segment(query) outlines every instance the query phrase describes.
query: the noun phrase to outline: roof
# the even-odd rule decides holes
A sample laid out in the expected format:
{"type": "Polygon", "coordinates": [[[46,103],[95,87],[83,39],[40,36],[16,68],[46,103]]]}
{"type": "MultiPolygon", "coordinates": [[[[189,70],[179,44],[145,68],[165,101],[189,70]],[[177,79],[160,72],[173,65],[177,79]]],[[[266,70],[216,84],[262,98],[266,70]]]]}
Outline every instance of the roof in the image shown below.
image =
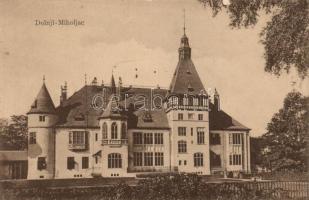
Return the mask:
{"type": "Polygon", "coordinates": [[[211,110],[209,114],[209,124],[210,130],[241,130],[248,131],[252,129],[250,129],[239,122],[233,118],[225,112],[223,110],[219,110],[219,111],[215,109],[213,104],[210,105],[211,110]]]}
{"type": "Polygon", "coordinates": [[[102,119],[106,118],[115,119],[119,119],[126,118],[126,117],[120,110],[119,104],[111,98],[111,99],[108,104],[104,110],[102,114],[99,118],[102,119]]]}
{"type": "Polygon", "coordinates": [[[205,91],[204,87],[199,76],[193,63],[191,59],[191,49],[189,45],[189,42],[188,37],[184,34],[182,38],[181,39],[180,48],[178,49],[179,53],[179,60],[175,71],[169,88],[170,92],[170,94],[183,94],[194,95],[201,94],[201,91],[205,91]]]}
{"type": "Polygon", "coordinates": [[[45,83],[44,82],[39,92],[32,105],[30,111],[26,114],[34,114],[43,113],[50,114],[54,114],[56,110],[53,102],[51,98],[45,83]]]}
{"type": "Polygon", "coordinates": [[[148,111],[142,110],[138,110],[130,115],[129,114],[128,124],[128,128],[131,129],[168,129],[170,128],[169,125],[168,121],[167,116],[164,110],[158,110],[148,111]]]}
{"type": "MultiPolygon", "coordinates": [[[[61,106],[57,107],[57,112],[59,116],[59,120],[57,124],[58,127],[65,127],[86,128],[84,127],[93,128],[99,128],[99,117],[107,115],[109,109],[104,108],[98,109],[94,108],[94,104],[93,100],[97,95],[102,94],[103,88],[105,88],[108,95],[111,93],[111,88],[107,86],[87,85],[82,88],[76,92],[70,97],[66,100],[65,100],[61,106]],[[105,115],[103,110],[106,110],[105,115]]],[[[121,91],[123,95],[124,94],[132,95],[135,97],[128,97],[126,101],[122,100],[119,104],[124,108],[129,109],[131,102],[136,103],[136,101],[132,102],[133,98],[136,97],[141,96],[145,97],[146,101],[146,108],[150,108],[150,102],[151,96],[161,95],[162,97],[166,97],[167,90],[163,89],[158,89],[130,87],[123,87],[121,91]]],[[[155,118],[159,117],[163,119],[166,119],[162,127],[166,129],[166,124],[168,124],[167,118],[161,116],[165,115],[165,111],[163,110],[156,111],[154,115],[154,123],[149,123],[143,124],[140,120],[130,127],[139,128],[139,126],[144,127],[161,127],[156,123],[160,122],[155,118]],[[156,113],[161,111],[161,114],[156,113]]],[[[136,113],[137,109],[132,109],[125,113],[128,118],[129,123],[136,121],[136,117],[142,117],[141,111],[136,113]]],[[[109,96],[106,98],[108,99],[111,97],[109,96]]]]}
{"type": "Polygon", "coordinates": [[[26,161],[28,158],[27,151],[0,151],[0,161],[26,161]]]}

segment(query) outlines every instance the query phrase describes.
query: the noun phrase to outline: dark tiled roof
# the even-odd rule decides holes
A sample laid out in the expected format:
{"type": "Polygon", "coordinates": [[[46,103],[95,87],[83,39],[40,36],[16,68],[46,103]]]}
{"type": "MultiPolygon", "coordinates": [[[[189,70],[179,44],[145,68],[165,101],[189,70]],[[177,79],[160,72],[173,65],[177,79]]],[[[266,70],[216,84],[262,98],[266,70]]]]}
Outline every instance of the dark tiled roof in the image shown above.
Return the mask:
{"type": "MultiPolygon", "coordinates": [[[[102,86],[85,86],[76,92],[61,105],[57,108],[57,112],[60,118],[58,124],[59,127],[70,127],[83,128],[87,127],[92,128],[99,128],[99,118],[103,113],[103,111],[94,109],[92,105],[92,100],[94,96],[102,93],[102,86]]],[[[128,119],[128,128],[143,129],[141,128],[165,129],[169,128],[167,117],[163,108],[160,110],[150,111],[151,121],[144,118],[147,113],[143,110],[139,110],[132,108],[132,104],[134,104],[133,98],[130,98],[125,101],[123,100],[119,103],[121,107],[128,109],[129,110],[125,113],[128,119]]],[[[222,110],[216,112],[213,104],[210,104],[211,108],[209,116],[210,130],[250,130],[222,110]]],[[[124,93],[137,96],[142,95],[148,100],[146,103],[146,108],[150,108],[151,89],[147,88],[142,88],[126,87],[122,89],[122,95],[124,93]]],[[[163,89],[154,89],[152,95],[159,95],[163,97],[167,94],[167,90],[163,89]]],[[[109,87],[105,87],[109,94],[111,92],[109,87]]]]}
{"type": "Polygon", "coordinates": [[[0,161],[26,161],[28,158],[27,151],[0,151],[0,161]]]}
{"type": "Polygon", "coordinates": [[[163,109],[161,110],[147,111],[141,110],[136,111],[130,114],[129,115],[128,124],[128,128],[133,129],[149,129],[147,128],[156,129],[169,129],[169,126],[167,116],[164,110],[163,109]]]}
{"type": "Polygon", "coordinates": [[[171,82],[170,87],[169,89],[171,94],[193,94],[191,95],[201,94],[201,91],[205,91],[204,87],[202,83],[194,65],[191,59],[180,59],[177,66],[171,82]]]}
{"type": "Polygon", "coordinates": [[[115,101],[110,100],[108,104],[99,118],[102,119],[106,118],[115,119],[125,119],[126,117],[123,112],[121,112],[119,104],[115,101]],[[113,105],[114,104],[116,105],[113,105]]]}
{"type": "Polygon", "coordinates": [[[239,122],[226,113],[222,110],[217,111],[212,103],[211,105],[210,103],[211,112],[210,110],[209,117],[209,122],[210,130],[240,130],[249,131],[250,129],[239,122]]]}
{"type": "Polygon", "coordinates": [[[98,117],[102,114],[102,110],[94,109],[92,105],[92,101],[95,95],[102,93],[102,87],[98,86],[85,86],[76,92],[69,98],[63,102],[63,105],[57,108],[57,112],[59,116],[59,121],[57,125],[67,127],[99,127],[98,117]]]}
{"type": "MultiPolygon", "coordinates": [[[[85,86],[75,93],[69,98],[62,103],[64,104],[56,109],[60,119],[57,125],[59,127],[78,127],[82,128],[87,127],[99,127],[99,118],[104,112],[101,110],[97,110],[93,108],[92,102],[93,98],[97,95],[102,94],[102,86],[88,85],[90,86],[85,86]]],[[[151,91],[153,96],[158,95],[165,97],[168,90],[162,89],[138,88],[134,87],[123,87],[122,90],[122,95],[126,94],[138,96],[138,95],[142,95],[147,99],[146,106],[148,108],[150,107],[151,91]]],[[[140,124],[143,128],[148,125],[150,126],[159,127],[158,123],[157,116],[163,117],[161,116],[165,114],[164,110],[160,110],[161,114],[154,113],[154,123],[147,123],[147,125],[143,125],[142,123],[135,123],[134,128],[138,127],[140,124]]],[[[138,115],[134,114],[137,110],[131,109],[125,114],[129,117],[128,121],[132,121],[136,120],[136,116],[141,117],[143,116],[139,113],[138,115]],[[130,117],[134,117],[131,120],[130,117]]],[[[130,108],[130,103],[134,103],[133,98],[128,98],[126,101],[122,100],[119,104],[123,107],[130,108]],[[124,101],[126,104],[124,106],[124,101]]],[[[108,94],[112,93],[110,87],[104,86],[108,94]]],[[[163,123],[162,127],[166,128],[167,120],[165,116],[161,119],[166,119],[166,122],[163,123]]],[[[107,99],[111,99],[108,95],[107,99]]]]}
{"type": "Polygon", "coordinates": [[[48,91],[44,82],[35,100],[31,106],[31,108],[28,114],[43,113],[50,114],[54,114],[55,112],[55,107],[48,91]]]}

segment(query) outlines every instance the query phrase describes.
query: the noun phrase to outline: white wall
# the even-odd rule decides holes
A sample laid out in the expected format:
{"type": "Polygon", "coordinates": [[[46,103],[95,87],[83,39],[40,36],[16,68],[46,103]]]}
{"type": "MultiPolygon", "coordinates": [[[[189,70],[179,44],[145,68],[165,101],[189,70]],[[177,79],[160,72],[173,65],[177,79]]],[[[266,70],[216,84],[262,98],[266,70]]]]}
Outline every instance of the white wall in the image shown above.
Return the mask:
{"type": "Polygon", "coordinates": [[[171,110],[168,114],[168,118],[171,129],[172,156],[171,160],[173,166],[177,166],[180,172],[195,172],[203,174],[210,174],[209,141],[209,117],[207,111],[191,111],[183,110],[185,111],[177,110],[171,110]],[[203,153],[204,167],[194,167],[194,153],[199,153],[199,152],[203,153]],[[197,144],[197,127],[204,127],[205,140],[205,144],[197,144]],[[178,140],[185,140],[187,143],[187,153],[178,153],[178,140]],[[186,136],[178,136],[178,127],[187,127],[186,136]],[[194,113],[194,119],[192,120],[188,119],[188,113],[194,113]],[[183,113],[183,120],[178,120],[178,113],[183,113]],[[203,120],[198,120],[198,114],[203,114],[203,120]],[[191,135],[191,128],[193,128],[193,135],[191,135]],[[181,160],[181,165],[179,165],[179,160],[181,160]],[[188,162],[184,165],[184,161],[188,162]]]}
{"type": "Polygon", "coordinates": [[[99,129],[86,129],[89,133],[89,147],[85,150],[69,150],[69,131],[85,131],[85,129],[58,128],[56,131],[56,163],[55,178],[77,178],[84,177],[88,178],[92,177],[92,173],[94,172],[95,162],[93,155],[98,152],[101,148],[101,134],[99,129]],[[67,157],[74,157],[75,164],[75,168],[71,170],[67,169],[67,157]],[[82,169],[82,157],[89,157],[89,169],[82,169]],[[98,133],[98,141],[95,141],[95,134],[98,133]]]}
{"type": "Polygon", "coordinates": [[[41,114],[45,116],[45,121],[40,123],[39,118],[40,114],[28,114],[28,141],[29,143],[30,132],[36,132],[36,144],[29,144],[28,147],[28,179],[50,179],[54,177],[54,168],[55,170],[54,161],[54,141],[55,143],[54,136],[54,130],[52,127],[55,123],[57,119],[56,115],[41,114]],[[38,157],[46,157],[46,161],[47,167],[46,169],[38,170],[38,157]]]}

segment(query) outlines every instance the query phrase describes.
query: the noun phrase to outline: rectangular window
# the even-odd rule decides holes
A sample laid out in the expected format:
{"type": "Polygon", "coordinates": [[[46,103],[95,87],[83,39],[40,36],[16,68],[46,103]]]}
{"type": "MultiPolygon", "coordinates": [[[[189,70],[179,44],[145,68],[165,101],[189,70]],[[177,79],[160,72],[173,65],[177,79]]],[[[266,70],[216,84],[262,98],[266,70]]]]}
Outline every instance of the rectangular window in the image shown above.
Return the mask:
{"type": "Polygon", "coordinates": [[[36,144],[36,132],[30,132],[29,135],[29,144],[36,144]]]}
{"type": "Polygon", "coordinates": [[[219,133],[211,133],[210,136],[210,144],[213,145],[220,145],[221,144],[221,140],[220,135],[219,133]]]}
{"type": "Polygon", "coordinates": [[[178,120],[183,120],[183,114],[182,113],[178,113],[178,120]]]}
{"type": "Polygon", "coordinates": [[[181,160],[179,160],[179,167],[182,163],[181,160]]]}
{"type": "Polygon", "coordinates": [[[88,135],[86,131],[73,131],[69,133],[69,144],[78,145],[84,145],[88,143],[88,135]]]}
{"type": "Polygon", "coordinates": [[[95,133],[95,141],[98,141],[98,133],[95,133]]]}
{"type": "Polygon", "coordinates": [[[178,135],[181,136],[186,136],[186,127],[178,127],[178,135]]]}
{"type": "Polygon", "coordinates": [[[143,153],[141,152],[134,152],[133,155],[134,156],[133,161],[134,166],[142,166],[142,162],[143,164],[142,159],[143,153]]]}
{"type": "Polygon", "coordinates": [[[74,157],[67,157],[67,169],[72,170],[70,169],[74,169],[75,164],[74,157]]]}
{"type": "Polygon", "coordinates": [[[240,133],[231,133],[229,136],[229,144],[239,145],[242,144],[242,134],[240,133]]]}
{"type": "Polygon", "coordinates": [[[144,133],[144,144],[153,144],[153,134],[151,133],[144,133]]]}
{"type": "Polygon", "coordinates": [[[203,114],[198,114],[198,120],[203,120],[203,114]]]}
{"type": "Polygon", "coordinates": [[[191,136],[193,136],[193,133],[194,129],[192,127],[191,129],[191,136]]]}
{"type": "Polygon", "coordinates": [[[187,153],[187,145],[186,141],[181,140],[183,141],[178,141],[178,153],[187,153]]]}
{"type": "Polygon", "coordinates": [[[82,169],[88,169],[89,167],[89,158],[87,157],[82,157],[82,169]]]}
{"type": "Polygon", "coordinates": [[[153,152],[145,152],[144,155],[144,165],[147,166],[153,166],[153,152]]]}
{"type": "Polygon", "coordinates": [[[187,161],[185,159],[184,161],[184,165],[187,165],[187,161]]]}
{"type": "Polygon", "coordinates": [[[241,165],[242,163],[242,158],[241,154],[234,154],[229,156],[230,158],[230,163],[229,161],[230,165],[241,165]]]}
{"type": "Polygon", "coordinates": [[[163,166],[164,164],[164,157],[163,152],[155,152],[155,166],[163,166]]]}
{"type": "Polygon", "coordinates": [[[163,133],[156,133],[154,134],[155,140],[155,144],[163,144],[163,133]]]}
{"type": "Polygon", "coordinates": [[[45,116],[41,115],[39,117],[39,121],[41,122],[45,122],[45,116]]]}
{"type": "Polygon", "coordinates": [[[190,120],[194,120],[194,113],[188,113],[188,119],[190,120]]]}
{"type": "Polygon", "coordinates": [[[197,128],[197,144],[204,144],[205,143],[205,139],[204,128],[197,128]]]}
{"type": "Polygon", "coordinates": [[[42,170],[47,168],[46,157],[38,157],[37,168],[38,170],[42,170]]]}
{"type": "Polygon", "coordinates": [[[142,138],[143,140],[142,135],[142,133],[140,132],[133,132],[133,144],[137,145],[142,144],[143,144],[142,138]]]}
{"type": "Polygon", "coordinates": [[[194,166],[197,167],[203,166],[203,153],[195,153],[194,156],[194,166]]]}

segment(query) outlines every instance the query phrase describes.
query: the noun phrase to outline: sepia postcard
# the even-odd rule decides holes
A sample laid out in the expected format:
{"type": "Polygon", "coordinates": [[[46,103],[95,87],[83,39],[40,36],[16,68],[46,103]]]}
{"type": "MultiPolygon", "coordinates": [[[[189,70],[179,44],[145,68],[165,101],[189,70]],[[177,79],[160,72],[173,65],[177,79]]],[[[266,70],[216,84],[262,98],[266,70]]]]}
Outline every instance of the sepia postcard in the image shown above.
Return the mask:
{"type": "Polygon", "coordinates": [[[207,199],[211,200],[246,199],[309,199],[308,155],[309,121],[309,0],[91,0],[0,0],[0,199],[79,199],[131,199],[135,200],[154,199],[207,199]]]}

